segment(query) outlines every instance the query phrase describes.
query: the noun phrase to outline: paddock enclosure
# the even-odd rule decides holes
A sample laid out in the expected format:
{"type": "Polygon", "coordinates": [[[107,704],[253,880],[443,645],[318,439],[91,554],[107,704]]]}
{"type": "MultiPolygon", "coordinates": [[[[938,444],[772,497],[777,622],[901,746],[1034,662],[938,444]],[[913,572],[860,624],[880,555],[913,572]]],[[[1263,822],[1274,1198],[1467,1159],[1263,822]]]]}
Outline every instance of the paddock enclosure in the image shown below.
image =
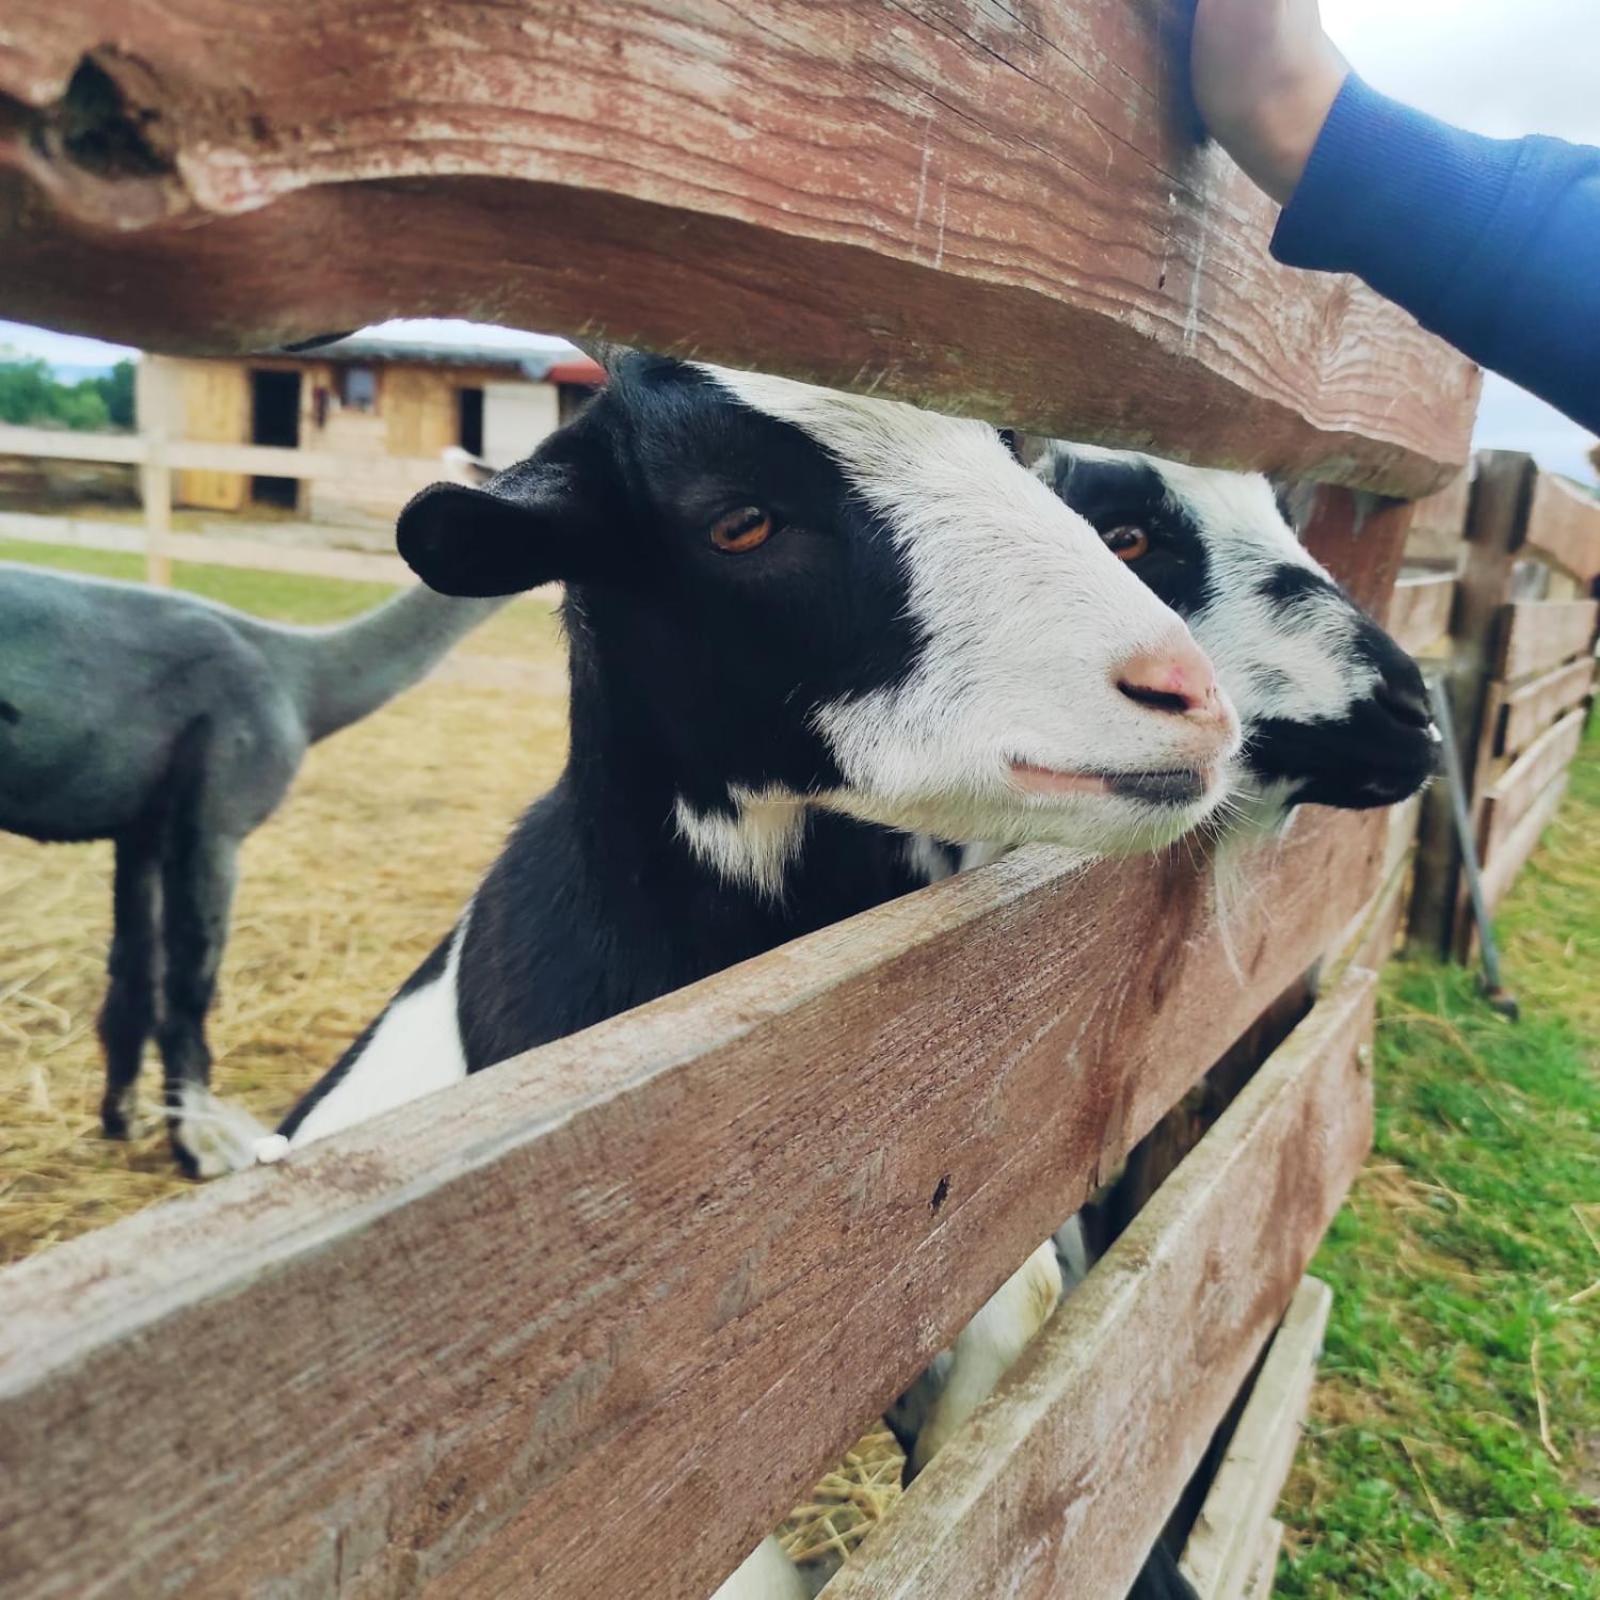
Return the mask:
{"type": "MultiPolygon", "coordinates": [[[[1203,1459],[1221,1460],[1189,1496],[1186,1566],[1207,1600],[1270,1588],[1275,1502],[1302,1410],[1326,1301],[1302,1273],[1370,1142],[1373,976],[1402,918],[1412,815],[1304,811],[1281,844],[1251,857],[1221,926],[1204,863],[1188,852],[1079,870],[1039,847],[889,904],[485,1073],[452,1092],[46,1250],[0,1274],[0,1457],[0,1562],[10,1595],[660,1596],[702,1600],[998,1286],[989,1262],[1019,1262],[1137,1148],[1151,1198],[1003,1387],[917,1480],[829,1591],[850,1599],[1121,1595],[1203,1459]],[[1223,1059],[1245,1086],[1168,1174],[1147,1138],[1223,1059]]],[[[0,313],[183,354],[263,350],[400,316],[455,315],[610,339],[885,394],[1031,431],[1282,473],[1312,485],[1306,541],[1380,617],[1392,609],[1416,502],[1460,484],[1476,397],[1475,371],[1354,282],[1291,274],[1266,257],[1273,210],[1196,130],[1180,81],[1185,7],[1156,0],[712,5],[260,4],[16,0],[0,37],[0,313]]],[[[1506,700],[1582,656],[1527,651],[1514,622],[1493,675],[1506,700]]],[[[1454,624],[1466,616],[1496,473],[1478,472],[1454,624]]],[[[1397,602],[1414,636],[1440,620],[1443,585],[1413,582],[1397,602]]],[[[1498,792],[1544,735],[1528,722],[1498,792]]],[[[1505,806],[1483,825],[1515,839],[1505,806]]]]}
{"type": "MultiPolygon", "coordinates": [[[[1518,453],[1485,452],[1474,461],[1472,473],[1422,508],[1414,541],[1415,569],[1403,579],[1397,595],[1412,633],[1406,647],[1422,653],[1440,646],[1472,808],[1473,842],[1481,867],[1484,898],[1491,911],[1501,902],[1553,816],[1566,788],[1567,771],[1580,745],[1594,686],[1600,564],[1600,503],[1518,453]]],[[[1440,953],[1468,957],[1475,941],[1461,859],[1442,794],[1430,796],[1425,808],[1411,929],[1417,942],[1440,953]]]]}

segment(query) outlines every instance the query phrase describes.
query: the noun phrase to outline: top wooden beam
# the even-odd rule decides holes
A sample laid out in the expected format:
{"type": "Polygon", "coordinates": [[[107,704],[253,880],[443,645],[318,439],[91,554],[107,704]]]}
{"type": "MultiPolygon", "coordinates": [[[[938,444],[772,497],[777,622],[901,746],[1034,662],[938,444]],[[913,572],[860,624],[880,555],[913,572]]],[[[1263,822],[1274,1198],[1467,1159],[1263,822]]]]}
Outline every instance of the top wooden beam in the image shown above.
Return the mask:
{"type": "Polygon", "coordinates": [[[1179,67],[1185,54],[1181,0],[1036,0],[1017,7],[965,0],[860,0],[490,5],[486,0],[405,0],[377,11],[357,0],[264,0],[245,10],[218,0],[10,0],[0,39],[0,313],[167,350],[259,349],[396,315],[459,315],[614,338],[896,395],[1049,433],[1137,444],[1224,464],[1292,471],[1410,496],[1436,489],[1464,460],[1477,387],[1474,369],[1352,281],[1289,272],[1266,257],[1273,210],[1217,149],[1200,145],[1179,67]]]}
{"type": "Polygon", "coordinates": [[[1527,543],[1534,553],[1554,562],[1573,577],[1587,591],[1600,573],[1600,500],[1554,474],[1540,473],[1535,483],[1528,522],[1527,543]]]}

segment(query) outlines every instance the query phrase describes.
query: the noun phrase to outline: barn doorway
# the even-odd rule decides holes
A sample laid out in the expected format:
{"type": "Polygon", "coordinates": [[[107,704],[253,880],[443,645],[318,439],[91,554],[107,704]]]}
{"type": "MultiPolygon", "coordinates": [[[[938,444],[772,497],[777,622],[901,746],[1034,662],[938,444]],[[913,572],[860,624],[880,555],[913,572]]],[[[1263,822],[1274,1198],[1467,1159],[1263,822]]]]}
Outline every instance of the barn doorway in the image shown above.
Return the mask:
{"type": "MultiPolygon", "coordinates": [[[[297,448],[300,442],[301,375],[296,371],[251,369],[252,410],[252,444],[297,448]]],[[[299,501],[299,481],[293,478],[257,475],[252,478],[251,497],[255,502],[296,509],[299,501]]]]}
{"type": "Polygon", "coordinates": [[[457,390],[458,425],[457,444],[473,457],[482,457],[484,445],[484,390],[480,387],[463,387],[457,390]]]}

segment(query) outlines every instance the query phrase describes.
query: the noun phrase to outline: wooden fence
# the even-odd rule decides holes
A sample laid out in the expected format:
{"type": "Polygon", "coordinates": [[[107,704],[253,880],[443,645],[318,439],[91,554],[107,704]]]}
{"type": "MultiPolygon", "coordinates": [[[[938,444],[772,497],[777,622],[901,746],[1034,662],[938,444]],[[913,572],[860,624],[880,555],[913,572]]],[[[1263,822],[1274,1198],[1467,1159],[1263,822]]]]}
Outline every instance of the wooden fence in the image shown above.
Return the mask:
{"type": "MultiPolygon", "coordinates": [[[[1465,775],[1470,785],[1473,828],[1486,902],[1491,910],[1501,901],[1556,810],[1565,788],[1568,768],[1580,744],[1595,680],[1595,643],[1600,607],[1592,596],[1600,569],[1600,501],[1538,468],[1527,456],[1494,451],[1478,457],[1473,474],[1422,508],[1409,553],[1421,566],[1401,579],[1402,609],[1413,626],[1407,648],[1434,654],[1449,686],[1465,775]]],[[[1466,957],[1474,938],[1459,848],[1442,793],[1426,806],[1411,923],[1415,941],[1438,952],[1466,957]]]]}
{"type": "MultiPolygon", "coordinates": [[[[1225,946],[1202,871],[1185,858],[1072,868],[1038,848],[892,903],[477,1077],[459,1090],[64,1245],[0,1275],[0,1459],[0,1561],[8,1595],[657,1597],[700,1600],[998,1285],[991,1263],[1021,1261],[1280,998],[1320,972],[1320,998],[1143,1210],[1007,1386],[912,1486],[892,1523],[837,1580],[844,1598],[1120,1595],[1240,1396],[1369,1143],[1372,974],[1392,942],[1407,840],[1383,816],[1310,813],[1253,871],[1225,946]]],[[[160,348],[259,348],[395,315],[472,315],[613,338],[880,392],[1029,429],[1317,479],[1309,542],[1362,599],[1387,610],[1415,498],[1449,484],[1463,464],[1477,389],[1471,369],[1356,284],[1288,273],[1266,257],[1271,209],[1194,129],[1181,89],[1182,5],[1046,0],[1020,10],[975,3],[516,6],[268,0],[250,10],[13,0],[0,57],[0,311],[160,348]]],[[[1303,1309],[1278,1333],[1186,1559],[1208,1600],[1259,1590],[1319,1314],[1303,1309]]]]}
{"type": "Polygon", "coordinates": [[[173,471],[184,470],[219,471],[307,480],[336,479],[357,489],[369,481],[376,495],[404,498],[430,483],[461,473],[459,468],[445,458],[359,457],[290,448],[176,439],[155,428],[139,434],[98,434],[0,424],[0,456],[137,464],[140,469],[140,495],[144,516],[144,552],[147,582],[170,585],[173,542],[171,527],[173,471]]]}

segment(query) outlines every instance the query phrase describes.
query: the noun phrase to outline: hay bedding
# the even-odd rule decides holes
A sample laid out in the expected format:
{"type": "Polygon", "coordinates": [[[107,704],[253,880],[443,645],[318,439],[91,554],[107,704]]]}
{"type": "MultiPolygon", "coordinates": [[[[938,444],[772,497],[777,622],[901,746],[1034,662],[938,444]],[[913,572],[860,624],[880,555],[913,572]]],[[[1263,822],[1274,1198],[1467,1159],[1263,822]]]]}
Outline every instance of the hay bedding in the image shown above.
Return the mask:
{"type": "Polygon", "coordinates": [[[791,1559],[800,1564],[831,1562],[845,1558],[900,1499],[904,1457],[892,1434],[881,1426],[868,1432],[835,1468],[816,1485],[808,1501],[795,1508],[778,1530],[778,1538],[791,1559]]]}
{"type": "MultiPolygon", "coordinates": [[[[496,618],[431,682],[310,752],[285,807],[246,842],[232,932],[210,1028],[217,1091],[271,1123],[331,1063],[451,924],[517,815],[560,772],[566,741],[563,661],[554,622],[518,606],[496,618]]],[[[43,846],[0,833],[0,1265],[19,1259],[190,1188],[172,1167],[158,1116],[160,1069],[152,1049],[141,1083],[146,1128],[127,1144],[102,1139],[97,1121],[104,1074],[94,1024],[103,995],[110,924],[111,845],[43,846]]],[[[795,1560],[830,1560],[852,1549],[898,1498],[902,1457],[891,1435],[879,1428],[869,1432],[782,1526],[782,1542],[795,1560]]]]}
{"type": "MultiPolygon", "coordinates": [[[[310,752],[285,807],[246,842],[232,932],[210,1027],[218,1092],[271,1122],[337,1057],[450,926],[520,810],[558,774],[565,752],[565,708],[558,640],[552,623],[537,619],[515,691],[476,687],[470,656],[458,655],[446,680],[425,685],[310,752]]],[[[100,1138],[97,1112],[104,1077],[94,1023],[104,992],[110,921],[111,845],[46,846],[0,833],[0,1262],[15,1260],[189,1187],[173,1170],[158,1122],[160,1067],[152,1049],[140,1087],[149,1131],[125,1145],[100,1138]]],[[[506,677],[498,657],[483,680],[506,677]]]]}

